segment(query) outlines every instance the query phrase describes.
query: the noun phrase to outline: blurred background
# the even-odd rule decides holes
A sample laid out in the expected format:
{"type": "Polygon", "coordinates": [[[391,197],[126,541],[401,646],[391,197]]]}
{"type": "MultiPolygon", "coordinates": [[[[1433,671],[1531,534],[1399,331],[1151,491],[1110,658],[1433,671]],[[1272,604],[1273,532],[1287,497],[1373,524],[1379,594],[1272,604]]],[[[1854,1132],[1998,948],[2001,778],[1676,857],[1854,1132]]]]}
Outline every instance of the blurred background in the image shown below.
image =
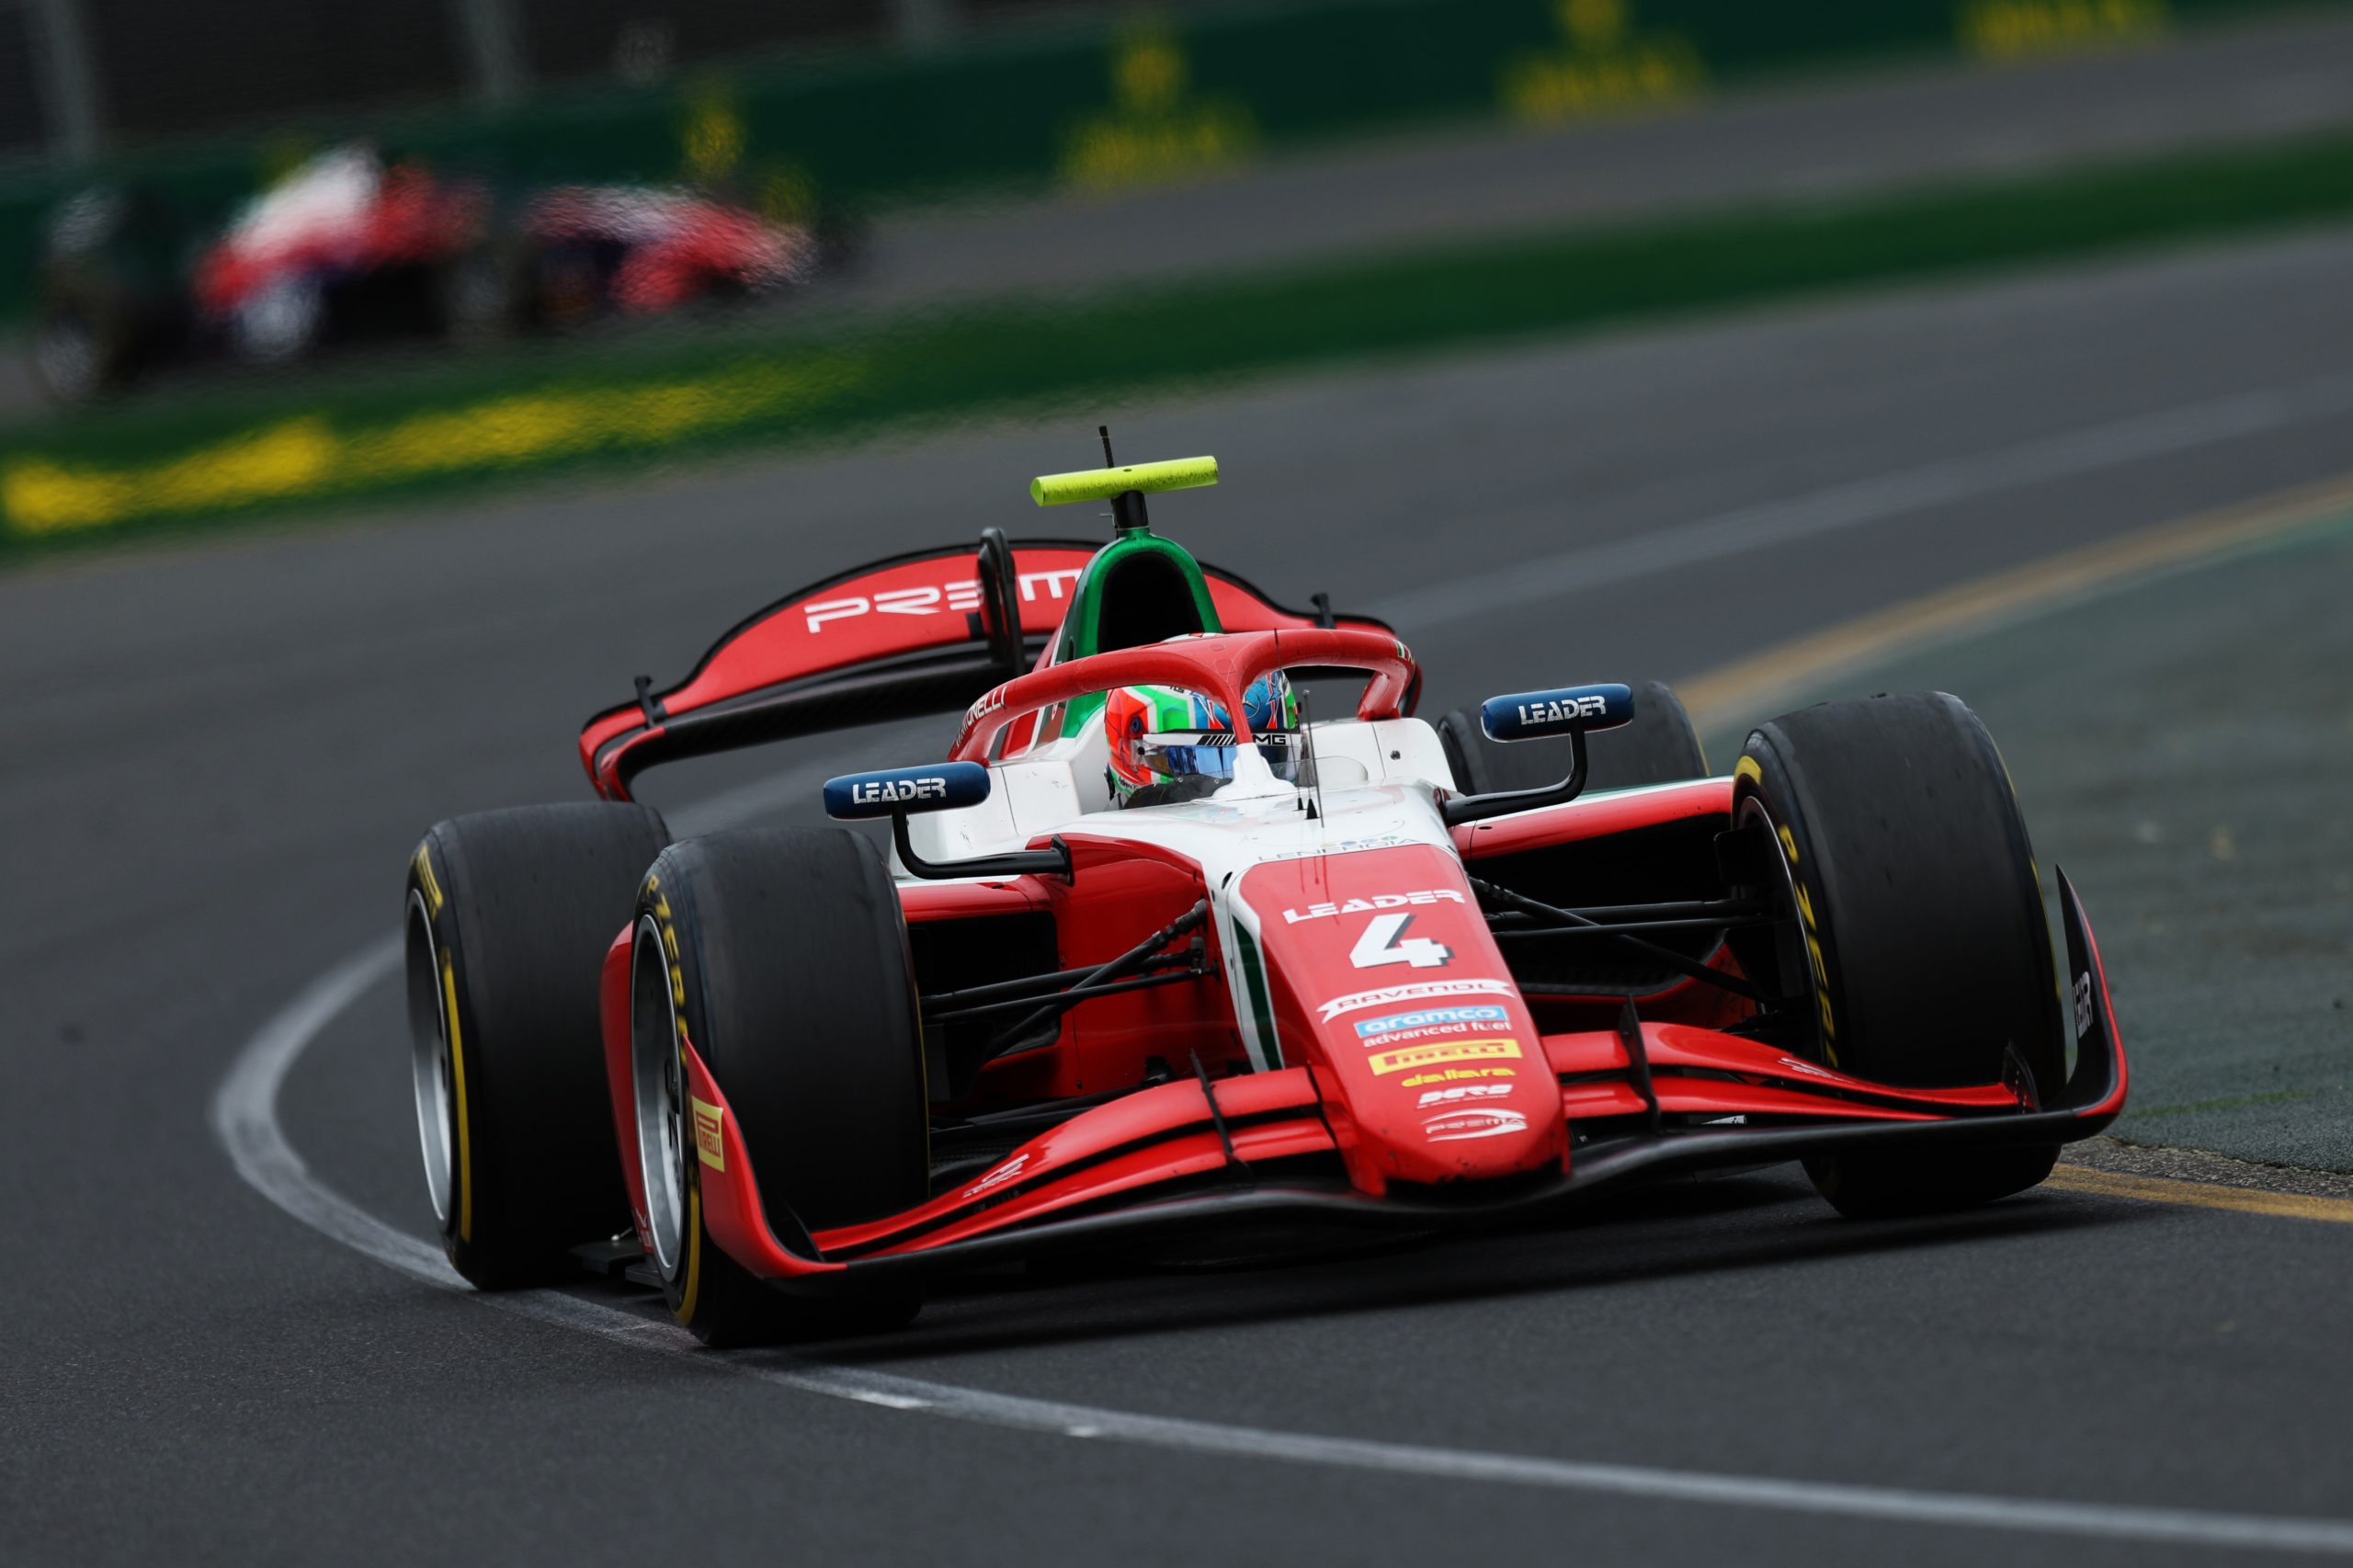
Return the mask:
{"type": "Polygon", "coordinates": [[[0,0],[0,550],[557,466],[834,436],[886,421],[1444,343],[1574,331],[1605,322],[2336,215],[2353,204],[2338,137],[2353,109],[2353,7],[2244,0],[1317,0],[1136,6],[1107,0],[832,0],[770,7],[709,0],[410,0],[347,8],[272,0],[0,0]],[[452,448],[434,420],[496,424],[452,448]]]}

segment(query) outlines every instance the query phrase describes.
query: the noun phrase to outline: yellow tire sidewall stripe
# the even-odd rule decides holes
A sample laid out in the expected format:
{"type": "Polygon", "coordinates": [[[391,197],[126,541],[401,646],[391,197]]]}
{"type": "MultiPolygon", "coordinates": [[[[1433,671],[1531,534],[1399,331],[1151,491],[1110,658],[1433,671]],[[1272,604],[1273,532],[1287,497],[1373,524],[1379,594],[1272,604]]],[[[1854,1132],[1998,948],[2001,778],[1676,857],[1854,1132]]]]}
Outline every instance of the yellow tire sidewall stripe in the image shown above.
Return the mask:
{"type": "Polygon", "coordinates": [[[450,1059],[458,1150],[459,1188],[458,1234],[460,1242],[471,1242],[473,1186],[471,1170],[470,1121],[463,1050],[455,985],[452,955],[444,948],[440,964],[447,1042],[450,1059]]]}
{"type": "Polygon", "coordinates": [[[703,1230],[700,1222],[699,1179],[689,1183],[686,1244],[687,1251],[683,1288],[674,1315],[680,1324],[691,1325],[698,1303],[703,1230]]]}

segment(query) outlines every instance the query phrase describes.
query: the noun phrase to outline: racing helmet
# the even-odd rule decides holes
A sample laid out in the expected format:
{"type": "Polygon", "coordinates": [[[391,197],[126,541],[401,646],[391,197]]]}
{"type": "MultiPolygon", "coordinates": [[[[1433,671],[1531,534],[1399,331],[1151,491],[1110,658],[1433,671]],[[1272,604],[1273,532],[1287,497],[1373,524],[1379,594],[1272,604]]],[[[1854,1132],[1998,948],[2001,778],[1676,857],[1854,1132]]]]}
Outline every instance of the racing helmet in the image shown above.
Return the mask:
{"type": "MultiPolygon", "coordinates": [[[[1115,801],[1122,806],[1194,798],[1233,778],[1233,726],[1223,707],[1200,695],[1172,687],[1146,685],[1117,688],[1106,694],[1103,711],[1109,762],[1108,779],[1115,801]]],[[[1259,677],[1244,694],[1244,712],[1256,746],[1277,778],[1294,782],[1302,773],[1294,738],[1298,726],[1297,700],[1286,676],[1276,670],[1259,677]]]]}

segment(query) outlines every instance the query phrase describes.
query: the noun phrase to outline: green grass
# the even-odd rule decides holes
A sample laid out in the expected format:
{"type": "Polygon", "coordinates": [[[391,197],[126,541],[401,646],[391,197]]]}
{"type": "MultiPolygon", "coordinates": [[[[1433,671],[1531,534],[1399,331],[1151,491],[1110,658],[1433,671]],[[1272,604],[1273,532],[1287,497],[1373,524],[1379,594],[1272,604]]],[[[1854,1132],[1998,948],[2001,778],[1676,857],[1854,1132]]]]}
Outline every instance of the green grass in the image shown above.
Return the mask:
{"type": "Polygon", "coordinates": [[[922,312],[890,323],[659,336],[438,362],[290,386],[229,386],[49,421],[0,437],[0,553],[388,495],[465,488],[502,478],[743,448],[833,439],[892,424],[1109,400],[1178,384],[1209,384],[1358,357],[1451,349],[1863,286],[2185,242],[2353,216],[2353,138],[2338,136],[1818,206],[1744,210],[1606,231],[1580,231],[1086,297],[922,312]],[[58,476],[83,484],[80,524],[35,529],[35,513],[56,505],[58,476]],[[513,441],[438,446],[443,435],[511,428],[513,441]],[[279,448],[240,447],[275,431],[279,448]]]}

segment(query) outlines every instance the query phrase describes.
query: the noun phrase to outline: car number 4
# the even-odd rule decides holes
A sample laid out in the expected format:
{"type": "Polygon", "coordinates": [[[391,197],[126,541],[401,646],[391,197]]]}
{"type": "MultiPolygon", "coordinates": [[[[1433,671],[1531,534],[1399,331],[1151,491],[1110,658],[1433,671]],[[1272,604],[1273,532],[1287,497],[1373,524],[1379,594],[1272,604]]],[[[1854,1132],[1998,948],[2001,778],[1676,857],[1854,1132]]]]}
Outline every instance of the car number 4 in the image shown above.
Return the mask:
{"type": "Polygon", "coordinates": [[[1351,963],[1359,970],[1404,963],[1415,968],[1444,967],[1451,957],[1450,949],[1427,937],[1406,937],[1404,934],[1415,916],[1409,914],[1396,913],[1373,916],[1349,953],[1351,963]]]}

